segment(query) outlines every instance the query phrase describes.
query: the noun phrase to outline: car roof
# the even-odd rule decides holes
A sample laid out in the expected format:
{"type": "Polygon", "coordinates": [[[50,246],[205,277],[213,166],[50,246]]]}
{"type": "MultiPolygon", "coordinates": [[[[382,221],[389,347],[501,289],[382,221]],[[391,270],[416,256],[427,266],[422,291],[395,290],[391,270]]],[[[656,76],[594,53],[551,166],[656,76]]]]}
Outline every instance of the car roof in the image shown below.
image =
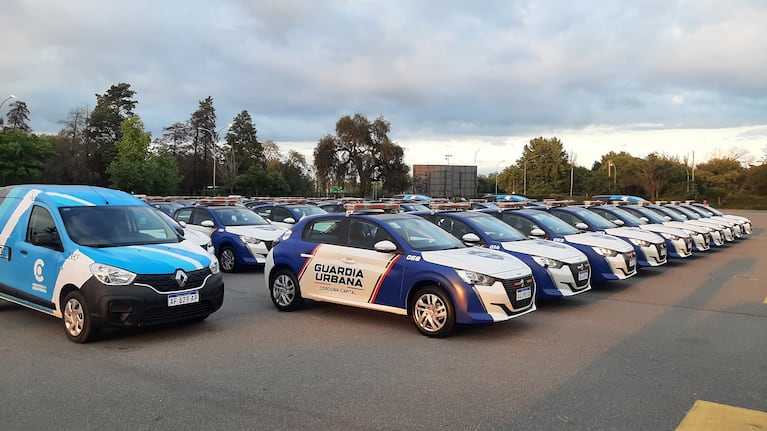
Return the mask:
{"type": "Polygon", "coordinates": [[[38,199],[44,200],[57,207],[87,206],[110,205],[118,206],[123,205],[137,206],[138,205],[145,206],[146,204],[138,198],[128,193],[122,191],[94,186],[74,185],[45,185],[31,184],[29,185],[20,185],[8,186],[0,188],[0,197],[22,196],[30,192],[39,191],[38,199]]]}

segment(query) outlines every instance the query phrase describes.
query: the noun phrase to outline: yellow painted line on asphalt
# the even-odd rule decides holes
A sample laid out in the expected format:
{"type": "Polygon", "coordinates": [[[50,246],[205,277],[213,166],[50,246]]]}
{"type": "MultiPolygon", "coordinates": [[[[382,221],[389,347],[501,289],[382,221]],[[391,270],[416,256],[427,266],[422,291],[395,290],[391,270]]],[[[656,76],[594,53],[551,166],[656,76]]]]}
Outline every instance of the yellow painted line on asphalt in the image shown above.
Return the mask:
{"type": "Polygon", "coordinates": [[[762,430],[767,429],[767,413],[759,411],[730,406],[706,401],[697,400],[675,431],[694,431],[705,430],[728,431],[762,430]]]}

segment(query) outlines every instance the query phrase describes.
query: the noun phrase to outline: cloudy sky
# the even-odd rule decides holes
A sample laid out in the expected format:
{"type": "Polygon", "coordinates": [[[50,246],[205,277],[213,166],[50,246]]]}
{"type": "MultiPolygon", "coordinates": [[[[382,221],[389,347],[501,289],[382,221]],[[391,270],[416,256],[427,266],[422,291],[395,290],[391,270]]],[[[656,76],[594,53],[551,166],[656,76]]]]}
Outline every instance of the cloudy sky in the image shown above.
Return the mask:
{"type": "Polygon", "coordinates": [[[95,105],[95,95],[122,81],[130,84],[139,103],[136,112],[156,138],[165,126],[188,119],[200,100],[212,96],[220,127],[244,109],[252,115],[261,140],[274,139],[284,152],[293,148],[308,155],[321,136],[334,133],[335,122],[343,115],[359,113],[371,119],[382,116],[391,123],[390,138],[406,149],[405,160],[408,164],[439,163],[478,165],[481,174],[515,162],[524,144],[536,136],[558,137],[586,168],[608,151],[626,151],[641,158],[653,151],[679,157],[695,154],[696,162],[737,148],[755,160],[764,157],[767,150],[767,2],[760,0],[637,0],[629,1],[499,0],[475,1],[441,0],[273,0],[128,0],[4,0],[0,15],[0,98],[13,94],[29,105],[31,126],[38,132],[56,133],[72,108],[95,105]]]}

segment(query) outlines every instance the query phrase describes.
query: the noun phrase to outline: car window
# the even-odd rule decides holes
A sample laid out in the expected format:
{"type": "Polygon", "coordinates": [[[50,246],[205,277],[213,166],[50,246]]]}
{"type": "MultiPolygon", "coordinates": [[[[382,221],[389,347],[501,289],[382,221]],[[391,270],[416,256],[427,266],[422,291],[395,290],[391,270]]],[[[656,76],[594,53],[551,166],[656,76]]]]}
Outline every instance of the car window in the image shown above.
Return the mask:
{"type": "Polygon", "coordinates": [[[215,212],[218,217],[225,226],[240,226],[263,225],[267,225],[270,223],[253,211],[244,207],[224,207],[220,208],[213,208],[212,211],[215,212]]]}
{"type": "Polygon", "coordinates": [[[195,208],[190,219],[189,223],[195,225],[201,225],[202,222],[207,220],[213,222],[213,218],[207,209],[201,208],[195,208]]]}
{"type": "Polygon", "coordinates": [[[190,223],[190,221],[193,210],[192,208],[186,208],[178,211],[175,215],[175,220],[180,221],[182,221],[186,223],[190,223]]]}
{"type": "Polygon", "coordinates": [[[330,244],[340,244],[339,237],[340,225],[344,219],[340,218],[335,218],[333,219],[319,219],[307,224],[302,234],[302,238],[304,241],[317,243],[330,244]]]}
{"type": "Polygon", "coordinates": [[[63,251],[63,247],[60,240],[58,230],[54,221],[50,213],[47,209],[36,205],[32,209],[28,226],[26,238],[26,242],[34,244],[36,243],[39,235],[51,235],[52,243],[49,245],[44,246],[59,251],[63,251]]]}
{"type": "Polygon", "coordinates": [[[440,250],[466,247],[461,241],[434,224],[420,217],[414,216],[382,220],[383,222],[405,240],[409,246],[415,250],[421,251],[440,250]]]}

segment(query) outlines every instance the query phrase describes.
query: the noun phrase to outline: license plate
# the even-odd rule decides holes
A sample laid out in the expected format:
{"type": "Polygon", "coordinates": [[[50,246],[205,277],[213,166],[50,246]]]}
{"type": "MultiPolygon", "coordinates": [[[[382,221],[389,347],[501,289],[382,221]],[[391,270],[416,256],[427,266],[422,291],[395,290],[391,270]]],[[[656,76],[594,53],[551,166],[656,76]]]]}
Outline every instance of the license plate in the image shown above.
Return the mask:
{"type": "Polygon", "coordinates": [[[583,270],[578,272],[578,281],[583,281],[589,278],[589,271],[587,270],[583,270]]]}
{"type": "Polygon", "coordinates": [[[194,291],[192,292],[183,293],[177,294],[173,294],[168,296],[168,305],[169,307],[199,302],[199,292],[194,291]]]}
{"type": "Polygon", "coordinates": [[[518,301],[530,298],[532,294],[532,290],[531,287],[525,287],[523,288],[517,289],[516,294],[516,300],[518,301]]]}
{"type": "Polygon", "coordinates": [[[631,266],[632,267],[636,265],[636,258],[631,258],[629,261],[629,266],[631,266]]]}

